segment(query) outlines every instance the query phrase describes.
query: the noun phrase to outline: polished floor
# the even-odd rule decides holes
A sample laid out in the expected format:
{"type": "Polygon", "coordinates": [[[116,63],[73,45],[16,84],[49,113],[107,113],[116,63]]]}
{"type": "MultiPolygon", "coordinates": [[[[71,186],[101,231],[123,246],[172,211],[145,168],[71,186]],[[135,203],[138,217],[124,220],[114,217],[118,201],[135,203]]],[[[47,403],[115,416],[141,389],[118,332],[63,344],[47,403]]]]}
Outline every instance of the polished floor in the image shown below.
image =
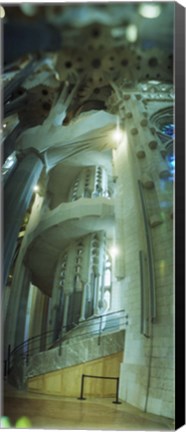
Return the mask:
{"type": "Polygon", "coordinates": [[[20,417],[24,416],[28,417],[31,422],[31,428],[47,429],[80,430],[121,430],[125,431],[138,430],[152,430],[157,431],[170,430],[174,431],[174,425],[172,420],[166,418],[144,413],[128,404],[123,402],[119,405],[111,403],[113,399],[100,398],[95,399],[89,398],[85,401],[81,401],[76,399],[53,396],[39,395],[34,393],[16,390],[6,383],[3,389],[4,399],[2,406],[2,415],[9,417],[12,427],[14,427],[16,422],[20,417]]]}

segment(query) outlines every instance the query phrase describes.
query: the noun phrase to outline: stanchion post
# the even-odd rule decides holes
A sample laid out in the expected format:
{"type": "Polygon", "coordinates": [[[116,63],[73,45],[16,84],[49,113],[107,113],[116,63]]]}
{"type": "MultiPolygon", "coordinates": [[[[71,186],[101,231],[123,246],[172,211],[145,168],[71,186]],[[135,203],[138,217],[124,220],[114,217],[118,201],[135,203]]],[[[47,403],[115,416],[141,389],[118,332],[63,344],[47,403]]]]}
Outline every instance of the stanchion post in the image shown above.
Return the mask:
{"type": "Polygon", "coordinates": [[[116,404],[121,404],[121,402],[119,402],[119,378],[116,378],[117,382],[116,380],[116,400],[112,402],[116,404]]]}
{"type": "Polygon", "coordinates": [[[80,397],[77,399],[81,400],[85,400],[87,399],[83,397],[84,387],[84,380],[85,376],[86,375],[82,374],[81,385],[81,390],[80,397]]]}

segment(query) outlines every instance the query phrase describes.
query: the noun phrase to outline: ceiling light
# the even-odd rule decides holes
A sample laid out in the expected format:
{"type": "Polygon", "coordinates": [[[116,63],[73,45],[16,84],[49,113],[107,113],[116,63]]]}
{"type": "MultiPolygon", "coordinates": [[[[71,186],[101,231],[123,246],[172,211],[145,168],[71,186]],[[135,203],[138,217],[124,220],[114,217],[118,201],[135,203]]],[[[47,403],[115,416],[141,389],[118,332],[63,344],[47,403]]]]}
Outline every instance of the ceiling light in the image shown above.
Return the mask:
{"type": "Polygon", "coordinates": [[[160,15],[161,11],[161,6],[159,4],[143,3],[139,5],[139,9],[138,10],[140,15],[143,17],[151,19],[157,18],[160,15]]]}
{"type": "Polygon", "coordinates": [[[1,7],[0,5],[0,17],[2,20],[5,16],[5,10],[2,5],[1,7]]]}
{"type": "Polygon", "coordinates": [[[136,25],[130,24],[132,25],[129,25],[126,29],[126,37],[129,42],[135,42],[137,40],[138,32],[136,25]]]}

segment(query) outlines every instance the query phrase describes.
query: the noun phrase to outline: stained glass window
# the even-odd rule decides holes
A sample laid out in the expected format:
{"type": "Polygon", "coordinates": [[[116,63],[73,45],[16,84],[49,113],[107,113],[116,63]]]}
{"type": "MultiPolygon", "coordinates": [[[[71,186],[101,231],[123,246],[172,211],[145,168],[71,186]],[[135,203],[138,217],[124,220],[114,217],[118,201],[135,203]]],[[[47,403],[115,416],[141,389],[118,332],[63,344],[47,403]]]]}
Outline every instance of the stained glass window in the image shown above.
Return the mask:
{"type": "Polygon", "coordinates": [[[164,125],[163,125],[161,129],[161,132],[165,135],[171,137],[173,140],[175,136],[175,128],[173,123],[169,123],[164,125]]]}
{"type": "Polygon", "coordinates": [[[161,134],[163,134],[165,138],[166,139],[162,140],[164,143],[168,153],[167,154],[166,159],[169,167],[170,173],[171,175],[170,177],[172,180],[175,172],[175,157],[173,153],[173,146],[174,145],[170,144],[170,140],[174,140],[175,136],[175,126],[173,122],[167,122],[161,126],[161,134]],[[167,147],[166,145],[167,143],[167,147]]]}

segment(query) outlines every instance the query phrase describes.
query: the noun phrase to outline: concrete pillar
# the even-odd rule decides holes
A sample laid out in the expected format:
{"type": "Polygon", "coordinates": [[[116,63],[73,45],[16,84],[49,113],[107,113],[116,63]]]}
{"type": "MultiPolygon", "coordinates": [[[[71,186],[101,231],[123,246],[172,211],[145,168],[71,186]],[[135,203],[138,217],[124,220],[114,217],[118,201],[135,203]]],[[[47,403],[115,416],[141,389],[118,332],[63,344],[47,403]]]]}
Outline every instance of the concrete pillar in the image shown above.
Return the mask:
{"type": "Polygon", "coordinates": [[[10,177],[7,182],[4,189],[4,260],[4,285],[6,282],[16,246],[16,243],[19,231],[25,212],[29,205],[33,192],[33,188],[40,176],[43,165],[41,160],[35,152],[31,153],[31,152],[21,160],[15,170],[10,177]]]}

